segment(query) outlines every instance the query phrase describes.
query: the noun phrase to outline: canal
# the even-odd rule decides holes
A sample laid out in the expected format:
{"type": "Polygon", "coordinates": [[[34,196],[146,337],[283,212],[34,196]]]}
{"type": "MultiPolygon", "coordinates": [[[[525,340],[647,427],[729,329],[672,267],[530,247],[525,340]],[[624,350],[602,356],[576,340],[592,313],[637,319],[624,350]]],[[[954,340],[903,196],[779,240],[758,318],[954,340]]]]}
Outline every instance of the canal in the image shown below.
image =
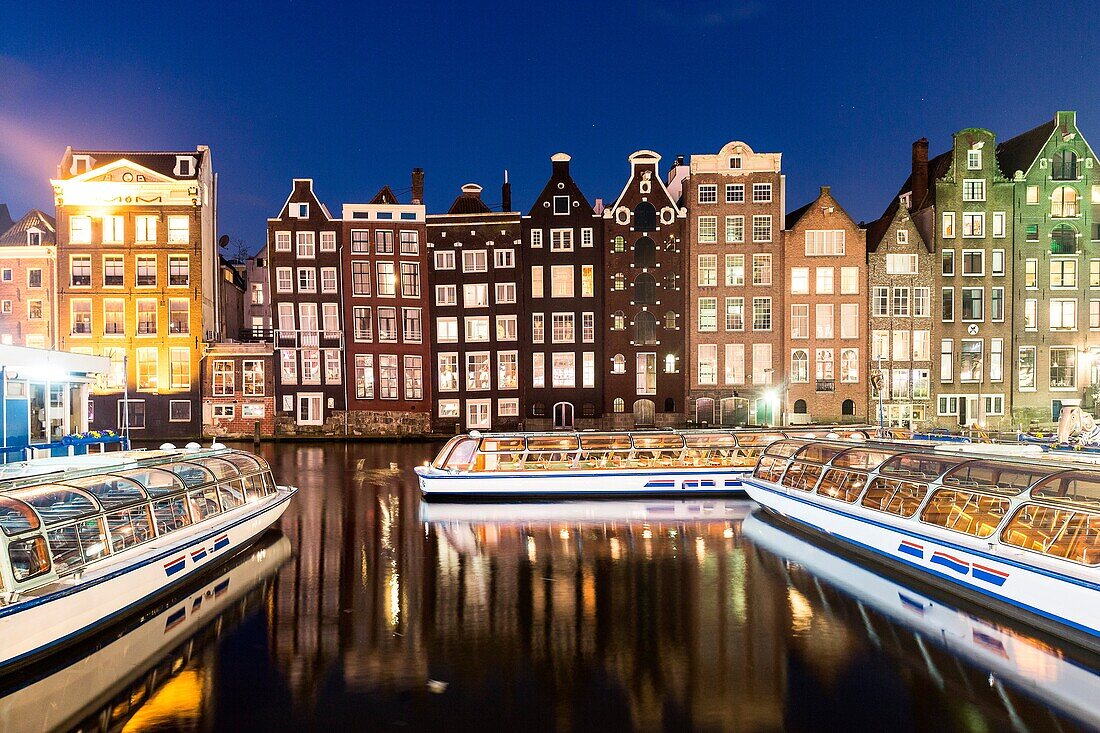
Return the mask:
{"type": "Polygon", "coordinates": [[[302,490],[280,525],[248,554],[112,635],[11,688],[0,704],[0,726],[5,730],[48,730],[57,725],[86,730],[171,731],[421,730],[426,731],[1052,731],[1089,730],[1097,723],[1100,680],[1091,660],[998,619],[953,608],[950,599],[871,572],[754,514],[751,503],[728,500],[489,505],[421,504],[412,468],[434,455],[434,444],[265,444],[277,480],[302,490]],[[73,713],[50,712],[51,697],[67,694],[73,713]]]}

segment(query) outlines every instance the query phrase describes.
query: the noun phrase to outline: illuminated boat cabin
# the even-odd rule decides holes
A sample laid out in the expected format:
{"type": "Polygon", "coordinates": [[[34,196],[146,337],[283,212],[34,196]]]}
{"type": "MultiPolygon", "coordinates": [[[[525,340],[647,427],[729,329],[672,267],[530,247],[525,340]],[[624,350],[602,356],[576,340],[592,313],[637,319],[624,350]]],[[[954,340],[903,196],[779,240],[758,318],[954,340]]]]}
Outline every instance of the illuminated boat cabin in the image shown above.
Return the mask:
{"type": "Polygon", "coordinates": [[[22,477],[18,466],[10,466],[0,477],[0,577],[4,591],[30,592],[95,565],[119,553],[173,533],[181,533],[194,525],[277,492],[269,465],[263,459],[248,453],[224,449],[204,452],[154,451],[135,458],[133,453],[124,454],[119,463],[83,470],[66,470],[63,463],[46,461],[23,464],[22,477]]]}
{"type": "Polygon", "coordinates": [[[856,447],[840,443],[809,443],[804,440],[784,440],[773,443],[764,450],[754,474],[755,478],[822,498],[853,505],[1049,557],[1092,566],[1100,565],[1100,473],[1063,464],[1037,463],[960,455],[905,451],[870,444],[856,447]]]}

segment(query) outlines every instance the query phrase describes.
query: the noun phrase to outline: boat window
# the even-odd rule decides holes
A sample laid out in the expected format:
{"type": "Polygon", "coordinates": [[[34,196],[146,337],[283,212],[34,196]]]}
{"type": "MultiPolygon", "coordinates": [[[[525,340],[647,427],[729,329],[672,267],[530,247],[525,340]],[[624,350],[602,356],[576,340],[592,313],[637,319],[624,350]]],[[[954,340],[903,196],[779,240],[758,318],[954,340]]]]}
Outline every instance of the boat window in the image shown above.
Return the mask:
{"type": "Polygon", "coordinates": [[[893,476],[910,477],[923,480],[934,480],[964,460],[960,458],[948,458],[923,454],[913,453],[911,454],[900,454],[884,462],[879,469],[879,473],[893,476]]]}
{"type": "Polygon", "coordinates": [[[843,451],[846,448],[817,443],[806,445],[798,454],[798,459],[823,464],[827,463],[834,457],[843,451]]]}
{"type": "MultiPolygon", "coordinates": [[[[765,448],[764,453],[766,455],[786,458],[791,456],[808,444],[804,441],[799,441],[787,439],[772,443],[765,448]]],[[[741,444],[744,445],[743,439],[741,444]]]]}
{"type": "Polygon", "coordinates": [[[873,470],[890,458],[898,454],[892,452],[863,448],[851,448],[836,456],[832,462],[833,466],[859,469],[864,470],[873,470]]]}
{"type": "Polygon", "coordinates": [[[1009,509],[1010,502],[1007,498],[972,492],[949,489],[941,489],[934,492],[921,514],[921,520],[926,523],[978,537],[984,538],[993,535],[1009,509]]]}
{"type": "Polygon", "coordinates": [[[482,452],[517,451],[524,451],[524,437],[517,437],[515,438],[482,438],[480,444],[480,449],[482,452]]]}
{"type": "Polygon", "coordinates": [[[212,482],[214,478],[210,471],[201,466],[194,463],[186,462],[166,464],[164,468],[170,471],[179,477],[189,489],[206,483],[212,482]]]}
{"type": "Polygon", "coordinates": [[[9,545],[9,557],[15,581],[22,582],[43,574],[49,571],[50,567],[46,541],[40,534],[26,539],[13,542],[9,545]]]}
{"type": "Polygon", "coordinates": [[[651,434],[632,434],[632,438],[635,449],[644,450],[680,450],[684,445],[684,440],[682,435],[675,433],[655,433],[651,434]]]}
{"type": "Polygon", "coordinates": [[[848,503],[852,503],[856,501],[866,485],[867,475],[862,473],[834,468],[830,468],[823,476],[817,488],[817,494],[842,501],[848,503]]]}
{"type": "Polygon", "coordinates": [[[50,484],[12,491],[12,496],[33,506],[47,526],[59,524],[72,519],[96,513],[98,508],[93,500],[84,492],[65,486],[50,484]]]}
{"type": "Polygon", "coordinates": [[[446,460],[450,453],[457,444],[466,439],[465,436],[457,436],[448,440],[440,450],[432,462],[432,466],[438,469],[444,468],[446,460]]]}
{"type": "Polygon", "coordinates": [[[216,515],[220,513],[221,509],[218,499],[217,492],[213,486],[207,486],[205,488],[189,492],[188,497],[188,502],[193,522],[197,522],[216,515]]]}
{"type": "Polygon", "coordinates": [[[184,496],[175,496],[155,501],[152,506],[156,529],[159,536],[184,528],[190,524],[191,520],[187,512],[187,502],[184,496]]]}
{"type": "Polygon", "coordinates": [[[233,453],[224,454],[219,457],[224,460],[228,461],[236,466],[241,474],[250,474],[262,470],[258,460],[250,454],[243,452],[231,452],[233,453]]]}
{"type": "Polygon", "coordinates": [[[147,504],[107,514],[106,519],[113,549],[116,552],[138,545],[154,537],[147,504]]]}
{"type": "Polygon", "coordinates": [[[974,488],[1012,495],[1021,493],[1038,480],[1050,475],[1051,470],[997,461],[974,460],[964,462],[947,472],[943,479],[943,484],[967,488],[974,488]]]}
{"type": "Polygon", "coordinates": [[[822,466],[799,460],[791,462],[789,467],[783,477],[782,484],[787,487],[802,491],[812,491],[816,484],[822,472],[822,466]]]}
{"type": "Polygon", "coordinates": [[[1025,504],[1018,509],[1001,535],[1001,541],[1010,545],[1088,565],[1100,565],[1100,515],[1037,505],[1025,504]]]}
{"type": "Polygon", "coordinates": [[[245,497],[246,501],[255,501],[263,497],[266,493],[263,473],[254,473],[242,479],[245,492],[245,497]]]}
{"type": "Polygon", "coordinates": [[[6,535],[11,536],[26,531],[37,529],[39,525],[38,517],[30,507],[24,503],[5,496],[0,496],[0,526],[6,535]]]}
{"type": "Polygon", "coordinates": [[[787,460],[783,458],[771,457],[765,455],[759,459],[753,474],[757,478],[775,483],[778,483],[787,464],[787,460]]]}
{"type": "Polygon", "coordinates": [[[238,477],[240,473],[239,469],[232,463],[220,457],[209,457],[205,458],[195,459],[192,461],[201,465],[208,469],[218,479],[230,479],[238,477]]]}
{"type": "Polygon", "coordinates": [[[245,494],[240,480],[219,482],[218,487],[218,491],[223,509],[228,510],[243,505],[245,501],[245,494]]]}
{"type": "Polygon", "coordinates": [[[727,433],[719,433],[717,434],[689,434],[685,436],[686,444],[690,448],[711,448],[732,449],[738,446],[737,438],[733,434],[727,433]]]}
{"type": "Polygon", "coordinates": [[[576,435],[569,435],[567,436],[553,436],[549,437],[543,436],[527,438],[527,447],[528,451],[574,451],[578,449],[578,441],[576,435]]]}
{"type": "Polygon", "coordinates": [[[878,477],[871,481],[861,503],[864,507],[905,517],[910,517],[916,512],[928,491],[927,484],[920,482],[902,480],[891,478],[878,477]]]}
{"type": "Polygon", "coordinates": [[[741,447],[765,447],[783,439],[785,435],[778,433],[740,433],[736,436],[741,447]]]}
{"type": "Polygon", "coordinates": [[[581,448],[585,450],[618,450],[623,451],[628,450],[632,447],[629,434],[596,434],[594,435],[580,435],[580,442],[581,448]]]}
{"type": "Polygon", "coordinates": [[[462,438],[454,447],[446,458],[443,467],[449,469],[468,470],[472,463],[476,452],[477,444],[476,440],[468,438],[462,438]]]}
{"type": "Polygon", "coordinates": [[[1046,500],[1055,503],[1070,503],[1085,506],[1091,508],[1100,508],[1100,482],[1096,478],[1096,473],[1080,471],[1067,471],[1055,475],[1035,486],[1032,490],[1031,494],[1033,498],[1046,500]]]}
{"type": "Polygon", "coordinates": [[[170,471],[152,467],[118,472],[118,475],[135,481],[143,487],[149,495],[154,497],[185,490],[186,486],[181,478],[170,471]]]}
{"type": "Polygon", "coordinates": [[[101,475],[66,481],[66,485],[82,489],[93,495],[106,510],[142,501],[147,497],[138,484],[128,478],[110,475],[101,475]]]}
{"type": "Polygon", "coordinates": [[[87,563],[101,559],[109,553],[101,517],[77,521],[78,522],[48,531],[48,539],[54,567],[58,574],[63,574],[77,569],[87,563]]]}

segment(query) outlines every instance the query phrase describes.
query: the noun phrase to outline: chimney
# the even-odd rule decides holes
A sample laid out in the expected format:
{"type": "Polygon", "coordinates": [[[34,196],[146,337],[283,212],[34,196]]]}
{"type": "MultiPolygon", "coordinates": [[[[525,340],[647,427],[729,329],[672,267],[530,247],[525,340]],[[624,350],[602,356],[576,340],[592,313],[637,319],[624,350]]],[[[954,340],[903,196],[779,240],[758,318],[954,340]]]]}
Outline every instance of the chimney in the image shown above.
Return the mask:
{"type": "Polygon", "coordinates": [[[506,169],[504,172],[504,181],[502,185],[502,211],[512,211],[511,188],[508,178],[508,173],[506,169]]]}
{"type": "Polygon", "coordinates": [[[928,139],[923,137],[912,144],[911,196],[910,201],[910,211],[914,210],[924,202],[927,196],[929,183],[928,160],[928,139]]]}
{"type": "Polygon", "coordinates": [[[412,170],[412,185],[411,196],[413,204],[424,204],[424,169],[417,167],[412,170]]]}
{"type": "Polygon", "coordinates": [[[555,154],[551,157],[552,165],[552,169],[555,174],[561,173],[568,176],[571,156],[565,153],[560,152],[555,154]]]}
{"type": "Polygon", "coordinates": [[[820,193],[821,195],[825,195],[830,194],[831,187],[828,185],[824,185],[820,186],[820,193]]]}
{"type": "Polygon", "coordinates": [[[604,202],[602,198],[596,198],[594,206],[594,213],[597,215],[602,215],[604,210],[605,206],[604,202]]]}

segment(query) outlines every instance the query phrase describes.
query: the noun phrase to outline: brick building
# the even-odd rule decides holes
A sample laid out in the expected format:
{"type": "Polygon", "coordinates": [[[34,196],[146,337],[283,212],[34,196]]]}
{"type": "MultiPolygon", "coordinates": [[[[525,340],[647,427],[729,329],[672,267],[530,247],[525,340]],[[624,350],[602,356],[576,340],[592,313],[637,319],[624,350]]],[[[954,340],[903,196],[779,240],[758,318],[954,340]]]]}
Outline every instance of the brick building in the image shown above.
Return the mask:
{"type": "Polygon", "coordinates": [[[535,280],[530,286],[545,287],[533,270],[530,275],[519,268],[516,258],[522,244],[521,214],[511,210],[510,187],[506,180],[502,189],[503,211],[493,212],[481,199],[482,186],[466,183],[446,214],[427,216],[427,227],[432,310],[431,348],[435,358],[436,382],[432,391],[434,404],[433,423],[438,430],[449,432],[459,429],[516,429],[520,423],[521,373],[520,342],[521,294],[527,277],[535,280]]]}
{"type": "Polygon", "coordinates": [[[62,351],[109,356],[113,365],[93,394],[91,428],[119,428],[126,419],[136,438],[186,438],[200,435],[200,362],[205,342],[220,339],[217,288],[219,269],[215,230],[215,184],[209,148],[201,145],[194,150],[161,152],[66,150],[52,184],[56,204],[58,293],[58,342],[62,351]]]}
{"type": "Polygon", "coordinates": [[[689,274],[687,281],[687,339],[689,400],[688,419],[702,425],[775,424],[780,416],[776,414],[777,401],[768,393],[784,379],[783,336],[777,316],[784,311],[782,225],[785,208],[785,177],[781,171],[781,153],[758,153],[741,141],[727,143],[717,154],[692,155],[684,194],[688,210],[687,259],[689,274]],[[756,310],[761,319],[746,318],[756,310]]]}
{"type": "Polygon", "coordinates": [[[341,270],[343,274],[344,321],[350,328],[345,344],[347,384],[348,430],[350,434],[409,433],[429,432],[431,409],[430,341],[424,333],[428,322],[427,243],[422,170],[414,170],[412,202],[401,204],[389,186],[383,187],[368,204],[343,204],[343,240],[341,270]]]}
{"type": "Polygon", "coordinates": [[[13,222],[0,236],[0,344],[43,348],[55,348],[57,339],[56,288],[56,229],[53,217],[38,210],[31,210],[17,222],[13,222]]]}
{"type": "Polygon", "coordinates": [[[273,436],[275,426],[275,365],[273,348],[270,343],[225,343],[210,344],[202,369],[202,427],[204,437],[251,437],[258,434],[263,437],[273,436]]]}
{"type": "MultiPolygon", "coordinates": [[[[532,273],[529,286],[521,288],[523,324],[515,324],[521,337],[520,360],[530,376],[524,380],[523,403],[529,429],[594,427],[604,411],[602,384],[607,367],[603,351],[604,309],[602,221],[570,174],[570,155],[561,152],[552,156],[551,176],[523,220],[523,245],[517,249],[519,271],[532,273]]],[[[497,286],[494,299],[505,303],[518,295],[497,286]]]]}
{"type": "MultiPolygon", "coordinates": [[[[784,235],[785,283],[789,308],[784,311],[785,356],[789,359],[783,408],[789,423],[861,422],[867,420],[868,366],[866,311],[866,231],[854,222],[833,197],[828,186],[823,186],[817,199],[787,215],[784,235]]],[[[753,321],[763,318],[754,305],[753,321]]]]}
{"type": "Polygon", "coordinates": [[[341,315],[340,241],[342,222],[333,217],[315,194],[312,179],[294,179],[290,195],[275,218],[268,219],[268,251],[270,259],[272,313],[275,320],[274,344],[278,366],[275,382],[276,427],[281,434],[344,434],[346,399],[343,356],[344,334],[341,315]]]}
{"type": "Polygon", "coordinates": [[[240,340],[271,340],[272,326],[271,281],[267,245],[265,244],[256,255],[248,258],[245,263],[245,277],[244,311],[242,315],[242,321],[245,332],[236,338],[240,340]]]}

